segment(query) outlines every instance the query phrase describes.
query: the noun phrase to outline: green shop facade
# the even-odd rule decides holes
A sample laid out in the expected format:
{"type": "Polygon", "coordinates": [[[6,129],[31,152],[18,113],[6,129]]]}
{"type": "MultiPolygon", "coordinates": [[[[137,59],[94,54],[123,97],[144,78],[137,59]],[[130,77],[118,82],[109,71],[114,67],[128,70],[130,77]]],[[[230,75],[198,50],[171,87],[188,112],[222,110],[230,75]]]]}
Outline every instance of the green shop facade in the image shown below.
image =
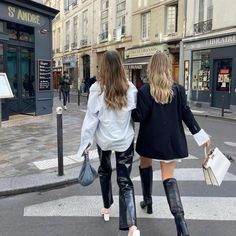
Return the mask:
{"type": "Polygon", "coordinates": [[[40,115],[47,114],[52,112],[53,98],[53,87],[51,63],[52,55],[52,31],[52,20],[59,11],[33,1],[17,0],[2,0],[0,4],[0,72],[6,73],[14,96],[14,98],[8,99],[2,99],[2,120],[8,120],[11,115],[19,114],[40,115]]]}
{"type": "Polygon", "coordinates": [[[209,37],[205,36],[200,38],[187,38],[183,40],[183,71],[182,69],[185,86],[188,96],[188,100],[200,106],[221,108],[223,106],[227,109],[236,110],[236,33],[225,33],[209,37]]]}

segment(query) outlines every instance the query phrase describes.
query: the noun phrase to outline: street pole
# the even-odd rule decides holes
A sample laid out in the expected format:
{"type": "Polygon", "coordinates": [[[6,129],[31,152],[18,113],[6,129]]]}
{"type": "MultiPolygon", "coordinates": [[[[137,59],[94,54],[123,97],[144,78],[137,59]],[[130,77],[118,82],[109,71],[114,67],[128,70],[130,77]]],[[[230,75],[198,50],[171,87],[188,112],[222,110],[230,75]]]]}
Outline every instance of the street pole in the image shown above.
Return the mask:
{"type": "Polygon", "coordinates": [[[2,110],[1,106],[2,108],[1,103],[1,98],[0,101],[0,129],[1,127],[2,117],[2,115],[1,108],[2,110]]]}
{"type": "Polygon", "coordinates": [[[80,89],[78,89],[78,106],[80,106],[80,89]]]}
{"type": "Polygon", "coordinates": [[[224,117],[224,102],[225,104],[224,99],[224,95],[222,95],[222,103],[221,116],[224,117]]]}
{"type": "Polygon", "coordinates": [[[62,107],[58,107],[56,108],[57,118],[57,139],[58,155],[58,175],[61,176],[64,174],[63,165],[63,135],[62,118],[62,107]]]}

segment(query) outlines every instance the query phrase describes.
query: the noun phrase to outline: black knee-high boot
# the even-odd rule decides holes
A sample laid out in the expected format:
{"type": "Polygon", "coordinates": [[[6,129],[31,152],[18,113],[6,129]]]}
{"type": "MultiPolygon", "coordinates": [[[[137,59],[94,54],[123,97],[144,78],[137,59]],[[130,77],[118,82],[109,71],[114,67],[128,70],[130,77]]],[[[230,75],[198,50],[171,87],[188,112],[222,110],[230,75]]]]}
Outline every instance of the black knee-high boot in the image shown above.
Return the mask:
{"type": "Polygon", "coordinates": [[[147,212],[148,214],[152,214],[153,213],[152,204],[152,193],[153,177],[153,173],[152,166],[151,166],[147,168],[143,168],[139,167],[140,175],[141,179],[141,183],[143,195],[143,201],[140,202],[140,205],[142,209],[147,208],[147,212]]]}
{"type": "Polygon", "coordinates": [[[175,222],[177,230],[177,236],[188,236],[190,235],[188,230],[186,222],[184,218],[184,212],[182,204],[176,179],[172,178],[171,178],[163,181],[163,183],[167,199],[170,209],[171,212],[175,219],[175,222]]]}

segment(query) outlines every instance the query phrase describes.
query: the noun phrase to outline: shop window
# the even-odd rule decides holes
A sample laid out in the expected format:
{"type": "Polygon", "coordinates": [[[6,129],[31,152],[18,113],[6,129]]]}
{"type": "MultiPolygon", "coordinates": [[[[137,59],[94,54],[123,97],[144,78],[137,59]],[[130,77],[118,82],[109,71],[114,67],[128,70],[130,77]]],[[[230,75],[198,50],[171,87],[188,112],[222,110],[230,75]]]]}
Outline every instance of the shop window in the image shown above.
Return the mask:
{"type": "Polygon", "coordinates": [[[4,32],[4,22],[2,21],[0,21],[0,32],[4,32]]]}
{"type": "Polygon", "coordinates": [[[192,90],[204,91],[208,91],[210,87],[210,60],[209,56],[210,52],[209,50],[205,50],[203,51],[197,51],[193,52],[193,60],[192,79],[192,90]]]}
{"type": "Polygon", "coordinates": [[[7,29],[9,36],[10,39],[23,41],[30,42],[34,42],[34,29],[31,27],[30,27],[23,25],[17,24],[10,22],[8,22],[7,25],[7,29]]]}
{"type": "Polygon", "coordinates": [[[4,67],[3,69],[4,62],[3,59],[3,44],[0,44],[0,72],[3,72],[4,67]]]}

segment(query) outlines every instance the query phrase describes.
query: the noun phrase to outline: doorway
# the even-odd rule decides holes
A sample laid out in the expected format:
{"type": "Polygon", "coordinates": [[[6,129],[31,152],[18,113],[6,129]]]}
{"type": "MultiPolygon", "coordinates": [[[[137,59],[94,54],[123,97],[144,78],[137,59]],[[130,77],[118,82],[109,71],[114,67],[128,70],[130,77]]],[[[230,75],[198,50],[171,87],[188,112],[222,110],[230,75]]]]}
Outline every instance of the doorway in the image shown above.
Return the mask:
{"type": "Polygon", "coordinates": [[[35,107],[36,109],[35,100],[35,79],[34,56],[34,51],[32,48],[22,47],[18,46],[8,45],[7,50],[7,65],[6,67],[8,79],[12,89],[14,95],[14,99],[9,100],[8,105],[9,115],[18,114],[16,113],[30,114],[35,113],[35,107]]]}
{"type": "Polygon", "coordinates": [[[230,108],[231,92],[231,88],[232,88],[231,84],[232,78],[231,80],[232,74],[232,58],[230,59],[219,59],[213,60],[213,84],[212,89],[213,87],[212,100],[212,106],[221,108],[224,103],[224,108],[228,109],[230,108]]]}

